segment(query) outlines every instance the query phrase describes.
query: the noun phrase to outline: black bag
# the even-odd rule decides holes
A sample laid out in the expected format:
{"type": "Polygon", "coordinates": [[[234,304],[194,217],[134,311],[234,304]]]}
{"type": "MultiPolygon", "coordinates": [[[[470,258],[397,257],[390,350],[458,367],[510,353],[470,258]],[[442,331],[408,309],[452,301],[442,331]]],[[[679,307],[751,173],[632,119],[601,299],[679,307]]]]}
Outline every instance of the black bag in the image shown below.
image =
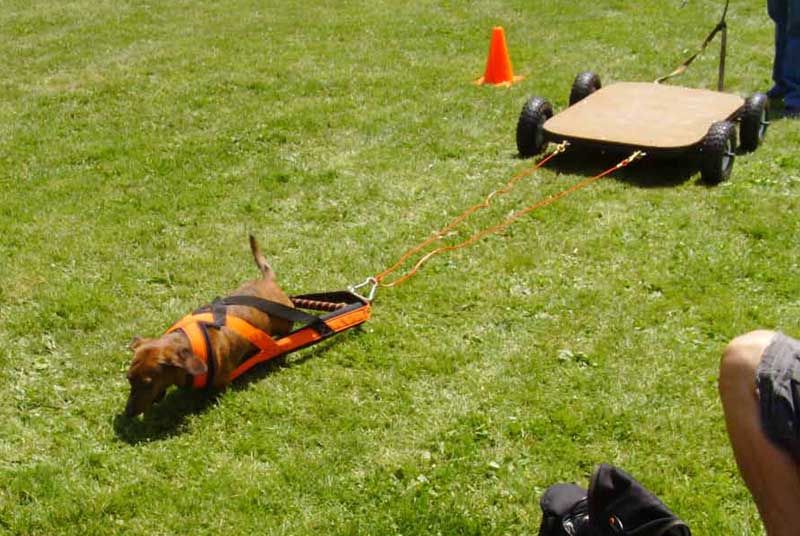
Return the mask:
{"type": "Polygon", "coordinates": [[[588,492],[577,486],[569,484],[557,484],[548,488],[540,500],[543,516],[538,536],[691,536],[690,528],[654,495],[623,470],[602,463],[594,470],[588,492]]]}

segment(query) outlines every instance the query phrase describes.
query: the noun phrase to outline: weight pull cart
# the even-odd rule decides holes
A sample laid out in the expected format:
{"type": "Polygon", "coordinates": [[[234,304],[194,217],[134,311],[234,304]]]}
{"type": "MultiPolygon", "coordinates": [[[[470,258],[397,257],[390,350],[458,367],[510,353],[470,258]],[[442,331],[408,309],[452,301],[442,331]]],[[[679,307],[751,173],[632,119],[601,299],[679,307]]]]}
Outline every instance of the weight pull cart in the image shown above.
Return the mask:
{"type": "Polygon", "coordinates": [[[766,94],[756,93],[746,99],[736,95],[715,91],[649,83],[621,82],[603,87],[597,74],[589,71],[577,75],[572,86],[568,108],[554,115],[551,103],[544,98],[533,96],[525,103],[518,120],[516,135],[517,147],[521,156],[528,157],[538,155],[549,142],[569,142],[572,146],[618,151],[643,150],[652,155],[694,159],[699,165],[702,179],[708,183],[715,184],[725,180],[730,176],[737,149],[748,152],[754,151],[764,138],[768,124],[768,100],[766,94]],[[740,142],[737,148],[737,122],[740,142]]]}

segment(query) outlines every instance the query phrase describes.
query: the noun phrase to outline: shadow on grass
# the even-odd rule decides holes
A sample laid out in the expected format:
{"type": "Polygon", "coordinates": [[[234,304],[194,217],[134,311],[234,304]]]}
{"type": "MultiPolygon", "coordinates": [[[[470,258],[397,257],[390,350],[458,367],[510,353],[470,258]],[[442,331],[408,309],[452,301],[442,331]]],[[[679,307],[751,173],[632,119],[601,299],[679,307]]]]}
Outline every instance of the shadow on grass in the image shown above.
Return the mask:
{"type": "Polygon", "coordinates": [[[283,369],[289,369],[303,364],[308,360],[319,357],[341,338],[349,334],[341,334],[340,336],[320,342],[314,347],[289,356],[283,355],[256,366],[231,384],[226,391],[218,392],[180,388],[170,390],[161,403],[155,405],[140,418],[130,418],[121,413],[115,416],[113,425],[117,438],[131,445],[176,437],[185,431],[185,422],[189,416],[203,413],[215,404],[221,396],[230,396],[237,391],[247,388],[250,384],[262,380],[283,369]]]}
{"type": "MultiPolygon", "coordinates": [[[[643,188],[663,188],[674,187],[686,182],[699,173],[699,165],[695,158],[682,154],[671,155],[667,153],[659,154],[653,153],[627,166],[612,173],[608,178],[643,188]]],[[[614,166],[632,153],[611,151],[605,151],[595,148],[576,147],[553,159],[545,167],[559,173],[592,177],[614,166]]]]}
{"type": "Polygon", "coordinates": [[[141,417],[127,417],[123,412],[114,417],[113,426],[117,437],[129,444],[134,445],[144,442],[164,439],[178,435],[183,431],[183,425],[187,417],[191,415],[201,413],[214,404],[220,393],[211,393],[200,390],[180,389],[170,390],[162,402],[155,405],[141,417]]]}

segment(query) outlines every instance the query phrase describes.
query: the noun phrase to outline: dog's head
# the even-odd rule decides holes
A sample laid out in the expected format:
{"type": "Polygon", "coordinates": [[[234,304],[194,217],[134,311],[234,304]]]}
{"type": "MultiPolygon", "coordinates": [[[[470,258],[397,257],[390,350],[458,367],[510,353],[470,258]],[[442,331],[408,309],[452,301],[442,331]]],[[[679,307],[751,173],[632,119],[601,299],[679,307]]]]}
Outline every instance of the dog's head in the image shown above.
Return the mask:
{"type": "Polygon", "coordinates": [[[130,393],[126,406],[126,415],[132,417],[145,412],[155,403],[161,402],[169,387],[184,382],[187,374],[195,376],[207,373],[207,365],[193,353],[187,342],[169,334],[157,339],[147,339],[136,336],[129,346],[135,354],[126,376],[130,384],[130,393]]]}

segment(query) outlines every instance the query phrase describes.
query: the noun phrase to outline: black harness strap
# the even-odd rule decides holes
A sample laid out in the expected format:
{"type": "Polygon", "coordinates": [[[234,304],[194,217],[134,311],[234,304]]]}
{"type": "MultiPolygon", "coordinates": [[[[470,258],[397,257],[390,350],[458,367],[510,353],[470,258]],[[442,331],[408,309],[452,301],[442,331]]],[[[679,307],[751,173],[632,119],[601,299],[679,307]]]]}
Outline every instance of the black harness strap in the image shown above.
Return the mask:
{"type": "Polygon", "coordinates": [[[693,61],[704,52],[709,44],[719,32],[722,32],[721,41],[720,59],[718,73],[718,91],[723,91],[724,85],[725,66],[727,42],[727,30],[726,17],[730,0],[726,0],[722,15],[720,20],[713,30],[707,36],[698,50],[670,73],[655,80],[655,83],[660,83],[685,72],[693,61]]]}
{"type": "MultiPolygon", "coordinates": [[[[205,389],[209,391],[213,390],[213,383],[216,373],[216,360],[214,351],[208,331],[209,324],[202,322],[198,322],[198,325],[203,336],[205,346],[207,350],[207,358],[206,362],[207,368],[207,376],[205,389]]],[[[192,387],[194,380],[194,376],[188,374],[185,387],[190,388],[192,387]]],[[[188,338],[190,338],[183,328],[177,329],[188,338]]]]}
{"type": "Polygon", "coordinates": [[[214,327],[220,328],[225,325],[226,321],[226,306],[222,303],[220,298],[216,297],[211,304],[203,308],[212,312],[214,321],[214,327]]]}
{"type": "Polygon", "coordinates": [[[224,306],[231,306],[235,305],[251,307],[260,311],[265,314],[283,319],[293,323],[295,322],[302,323],[303,327],[310,326],[322,336],[325,337],[332,335],[332,331],[320,317],[308,314],[298,309],[291,307],[255,296],[243,295],[237,295],[215,300],[212,306],[212,311],[214,305],[218,303],[224,306]]]}

